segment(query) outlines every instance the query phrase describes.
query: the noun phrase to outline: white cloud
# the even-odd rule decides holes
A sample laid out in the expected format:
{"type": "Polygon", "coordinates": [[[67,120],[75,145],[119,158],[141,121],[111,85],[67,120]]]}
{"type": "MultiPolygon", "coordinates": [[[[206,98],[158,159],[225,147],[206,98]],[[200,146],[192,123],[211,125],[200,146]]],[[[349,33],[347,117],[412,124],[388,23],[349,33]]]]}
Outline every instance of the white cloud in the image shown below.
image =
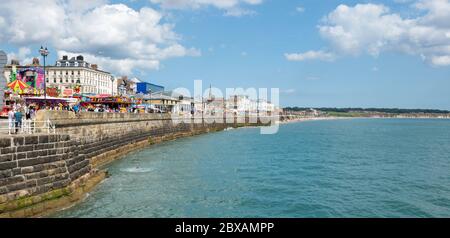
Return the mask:
{"type": "Polygon", "coordinates": [[[286,53],[285,56],[287,60],[292,61],[298,61],[313,60],[332,61],[335,59],[335,55],[333,53],[322,51],[307,51],[309,52],[301,53],[286,53]]]}
{"type": "Polygon", "coordinates": [[[54,0],[43,0],[39,1],[35,0],[27,1],[21,0],[15,1],[0,1],[0,15],[3,19],[0,25],[2,34],[0,36],[0,41],[3,42],[7,41],[16,44],[27,44],[31,42],[40,42],[53,37],[54,34],[59,34],[61,23],[65,18],[65,14],[64,7],[60,5],[54,0]]]}
{"type": "Polygon", "coordinates": [[[133,70],[158,69],[161,60],[175,57],[192,56],[197,56],[201,54],[197,49],[183,47],[180,43],[181,38],[174,30],[174,24],[163,23],[164,16],[159,12],[151,8],[145,7],[135,10],[123,4],[106,4],[104,0],[89,1],[85,0],[19,0],[11,2],[0,2],[0,14],[4,20],[0,20],[0,31],[4,33],[0,37],[0,42],[8,42],[19,47],[45,43],[54,48],[58,53],[65,52],[69,54],[82,54],[93,63],[97,63],[101,68],[120,74],[130,74],[133,70]],[[36,14],[36,12],[44,12],[47,14],[36,14]]]}
{"type": "Polygon", "coordinates": [[[296,11],[302,13],[305,11],[305,8],[300,6],[296,8],[296,11]]]}
{"type": "MultiPolygon", "coordinates": [[[[98,64],[101,69],[107,69],[120,74],[127,75],[131,73],[133,69],[137,68],[142,69],[159,69],[160,63],[158,60],[144,59],[115,58],[113,58],[106,56],[100,56],[88,53],[82,53],[86,61],[98,64]]],[[[65,55],[72,57],[79,55],[80,53],[69,52],[62,50],[57,52],[59,58],[65,55]]]]}
{"type": "Polygon", "coordinates": [[[363,52],[376,56],[385,48],[390,46],[394,43],[402,40],[404,32],[410,23],[409,21],[404,21],[399,15],[393,14],[389,14],[389,9],[383,5],[365,4],[359,4],[354,7],[349,7],[345,5],[340,5],[324,19],[323,25],[319,25],[319,31],[324,38],[330,41],[336,51],[346,54],[357,55],[363,52]]]}
{"type": "Polygon", "coordinates": [[[447,56],[433,56],[431,60],[434,65],[439,66],[449,66],[450,64],[450,56],[446,55],[447,56]]]}
{"type": "Polygon", "coordinates": [[[168,9],[198,9],[211,6],[225,11],[225,16],[233,16],[254,15],[256,12],[242,8],[243,5],[256,5],[261,4],[264,0],[150,0],[150,2],[161,5],[161,7],[168,9]]]}
{"type": "Polygon", "coordinates": [[[7,54],[7,57],[9,60],[14,59],[18,60],[24,63],[24,64],[28,64],[32,62],[32,57],[30,57],[31,51],[31,49],[27,47],[20,47],[17,53],[13,52],[7,54]]]}
{"type": "Polygon", "coordinates": [[[354,6],[340,5],[323,19],[318,27],[321,36],[329,42],[332,49],[330,53],[339,56],[343,56],[347,55],[356,56],[363,54],[368,54],[375,57],[384,52],[398,52],[422,57],[426,61],[436,66],[443,66],[450,65],[448,58],[450,55],[450,34],[450,4],[449,0],[420,0],[411,5],[423,13],[416,18],[405,18],[398,14],[392,12],[387,6],[380,4],[358,4],[354,6]]]}
{"type": "Polygon", "coordinates": [[[256,12],[252,10],[250,10],[239,8],[234,8],[227,10],[224,15],[227,16],[239,17],[243,16],[252,15],[256,15],[256,12]]]}
{"type": "Polygon", "coordinates": [[[449,0],[422,0],[417,2],[414,6],[419,9],[424,11],[428,13],[420,19],[421,23],[431,26],[435,26],[445,28],[448,30],[450,27],[450,4],[449,0]]]}

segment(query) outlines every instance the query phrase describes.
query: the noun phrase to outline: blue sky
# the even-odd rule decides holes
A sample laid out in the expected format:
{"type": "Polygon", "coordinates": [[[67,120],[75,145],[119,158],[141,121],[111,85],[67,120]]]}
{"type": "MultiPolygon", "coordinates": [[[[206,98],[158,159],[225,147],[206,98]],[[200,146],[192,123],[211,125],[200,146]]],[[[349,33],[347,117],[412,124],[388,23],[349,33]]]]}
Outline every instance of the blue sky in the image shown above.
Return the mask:
{"type": "MultiPolygon", "coordinates": [[[[202,79],[205,87],[211,85],[222,89],[229,87],[281,88],[280,103],[284,106],[341,107],[385,107],[450,109],[450,26],[447,21],[450,17],[450,4],[448,0],[431,0],[426,2],[418,0],[373,1],[301,0],[297,1],[277,0],[225,0],[220,1],[210,0],[198,4],[197,0],[175,1],[148,0],[126,1],[105,1],[99,0],[84,12],[74,13],[66,9],[66,15],[82,16],[91,10],[97,16],[111,11],[95,11],[107,5],[124,4],[123,10],[133,16],[138,12],[144,20],[155,15],[161,17],[150,25],[152,34],[144,39],[129,32],[131,45],[149,44],[153,44],[159,49],[145,49],[148,53],[137,56],[130,54],[135,48],[127,47],[113,35],[95,43],[101,36],[92,37],[97,31],[83,32],[84,28],[62,34],[57,40],[53,35],[32,36],[30,40],[19,38],[20,34],[10,30],[6,37],[0,38],[1,48],[14,57],[28,60],[35,55],[40,44],[47,44],[53,53],[49,61],[53,62],[57,56],[66,53],[81,53],[89,55],[103,67],[118,75],[126,73],[147,81],[163,85],[170,89],[180,87],[193,88],[193,80],[202,79]],[[74,47],[73,39],[88,46],[74,47]],[[142,8],[151,8],[152,12],[144,14],[142,8]],[[112,58],[118,61],[115,65],[107,61],[112,58]],[[129,67],[122,67],[125,61],[129,67]]],[[[2,21],[8,23],[8,17],[14,20],[14,14],[8,13],[2,21]]],[[[0,20],[0,29],[9,27],[0,20]]],[[[106,27],[108,32],[115,32],[103,24],[96,27],[106,27]]]]}

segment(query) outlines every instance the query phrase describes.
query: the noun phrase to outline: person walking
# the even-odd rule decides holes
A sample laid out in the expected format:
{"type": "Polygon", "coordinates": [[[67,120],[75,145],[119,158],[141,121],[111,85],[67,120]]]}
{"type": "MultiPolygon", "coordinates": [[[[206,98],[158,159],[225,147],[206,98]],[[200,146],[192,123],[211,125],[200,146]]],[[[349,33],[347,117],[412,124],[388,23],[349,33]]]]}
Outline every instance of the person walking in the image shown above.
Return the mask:
{"type": "Polygon", "coordinates": [[[15,112],[15,109],[11,109],[8,113],[8,124],[9,134],[11,134],[11,130],[15,130],[13,129],[14,127],[15,123],[14,119],[15,120],[14,116],[15,112]]]}
{"type": "Polygon", "coordinates": [[[79,105],[77,104],[76,103],[73,107],[73,109],[76,115],[77,113],[78,115],[79,109],[79,105]]]}
{"type": "Polygon", "coordinates": [[[25,116],[26,120],[29,120],[31,118],[29,106],[25,106],[25,116]]]}
{"type": "Polygon", "coordinates": [[[23,116],[21,111],[19,110],[17,110],[14,115],[15,119],[15,133],[16,135],[18,131],[22,126],[22,116],[23,116]]]}
{"type": "Polygon", "coordinates": [[[31,120],[34,120],[35,119],[35,115],[36,111],[34,107],[31,107],[30,110],[30,116],[31,120]]]}

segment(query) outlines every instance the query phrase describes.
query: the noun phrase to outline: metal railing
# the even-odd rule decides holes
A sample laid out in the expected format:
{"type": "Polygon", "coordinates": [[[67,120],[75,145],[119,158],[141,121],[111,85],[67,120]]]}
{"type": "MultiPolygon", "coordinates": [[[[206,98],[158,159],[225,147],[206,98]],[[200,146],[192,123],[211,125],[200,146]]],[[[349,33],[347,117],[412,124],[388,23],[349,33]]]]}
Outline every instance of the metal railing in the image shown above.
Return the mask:
{"type": "Polygon", "coordinates": [[[11,121],[7,120],[3,121],[0,121],[0,133],[3,134],[9,134],[7,135],[16,134],[24,134],[47,133],[51,133],[55,134],[56,132],[56,128],[54,124],[49,120],[42,121],[30,120],[22,119],[21,123],[17,123],[15,120],[11,121]]]}

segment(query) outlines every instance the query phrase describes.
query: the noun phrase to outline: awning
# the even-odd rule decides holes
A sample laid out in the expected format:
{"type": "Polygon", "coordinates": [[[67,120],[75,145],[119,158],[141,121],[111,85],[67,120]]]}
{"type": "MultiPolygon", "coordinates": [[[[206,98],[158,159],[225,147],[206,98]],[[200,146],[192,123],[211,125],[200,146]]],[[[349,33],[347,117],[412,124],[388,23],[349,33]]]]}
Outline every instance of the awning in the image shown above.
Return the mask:
{"type": "Polygon", "coordinates": [[[66,102],[73,103],[77,102],[77,99],[75,98],[62,98],[47,96],[48,97],[40,96],[38,97],[24,97],[25,100],[30,101],[55,101],[66,102]]]}

